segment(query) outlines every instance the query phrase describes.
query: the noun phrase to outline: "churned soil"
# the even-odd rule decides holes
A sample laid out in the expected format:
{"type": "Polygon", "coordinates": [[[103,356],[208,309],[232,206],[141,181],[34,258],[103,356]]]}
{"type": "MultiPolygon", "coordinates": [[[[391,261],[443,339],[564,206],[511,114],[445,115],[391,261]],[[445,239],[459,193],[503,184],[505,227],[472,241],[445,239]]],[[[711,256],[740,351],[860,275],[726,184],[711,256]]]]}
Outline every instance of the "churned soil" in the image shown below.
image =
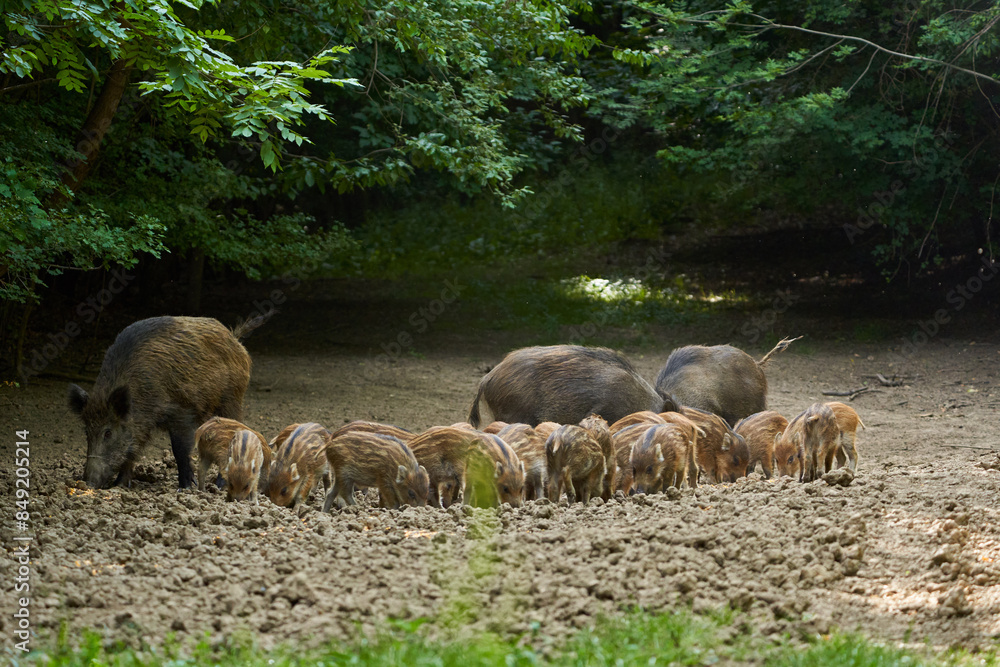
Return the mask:
{"type": "MultiPolygon", "coordinates": [[[[858,630],[880,639],[972,648],[993,644],[1000,635],[1000,462],[997,452],[1000,344],[938,336],[901,362],[886,345],[807,340],[776,357],[768,368],[770,406],[791,417],[830,391],[859,388],[868,375],[907,373],[906,384],[862,393],[851,402],[868,428],[858,433],[860,464],[857,477],[840,476],[807,484],[753,474],[737,483],[581,505],[530,501],[525,507],[380,510],[370,496],[349,510],[323,514],[320,490],[299,510],[226,501],[222,491],[175,490],[176,470],[164,435],[140,465],[132,489],[89,490],[80,483],[86,448],[82,427],[65,405],[65,381],[44,378],[0,392],[3,433],[0,496],[7,511],[14,513],[13,428],[28,428],[31,453],[31,619],[42,642],[66,623],[71,634],[89,627],[126,642],[160,644],[171,631],[183,640],[211,634],[214,641],[251,637],[261,645],[316,643],[376,629],[388,619],[429,618],[431,634],[488,630],[548,642],[625,609],[663,610],[688,605],[698,614],[729,605],[745,612],[731,631],[778,635],[858,630]]],[[[244,421],[270,437],[288,423],[312,420],[334,427],[352,419],[376,419],[414,430],[464,420],[481,373],[514,345],[485,340],[424,339],[422,353],[378,360],[380,329],[342,345],[335,329],[318,330],[312,345],[288,345],[303,329],[278,323],[246,342],[255,362],[244,421]]],[[[705,340],[692,331],[664,341],[662,349],[629,351],[641,373],[652,379],[674,344],[737,342],[739,337],[705,340]]],[[[11,641],[16,562],[0,559],[0,636],[11,641]]],[[[12,551],[16,526],[3,520],[0,544],[12,551]]]]}

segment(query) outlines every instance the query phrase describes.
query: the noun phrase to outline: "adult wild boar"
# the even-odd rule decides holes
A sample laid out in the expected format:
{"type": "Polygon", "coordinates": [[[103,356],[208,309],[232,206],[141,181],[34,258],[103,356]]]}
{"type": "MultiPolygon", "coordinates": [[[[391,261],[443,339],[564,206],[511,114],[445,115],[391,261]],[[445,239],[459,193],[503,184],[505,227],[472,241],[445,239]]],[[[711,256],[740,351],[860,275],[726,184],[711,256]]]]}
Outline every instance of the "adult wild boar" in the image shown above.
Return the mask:
{"type": "Polygon", "coordinates": [[[773,355],[785,349],[798,338],[785,338],[757,362],[745,352],[729,345],[705,346],[695,345],[674,349],[656,379],[656,388],[660,393],[672,395],[679,404],[711,412],[720,416],[732,427],[742,418],[766,409],[767,383],[763,368],[773,355]]]}
{"type": "Polygon", "coordinates": [[[266,321],[266,315],[249,319],[231,331],[215,319],[165,316],[140,320],[123,329],[106,352],[97,380],[90,394],[72,383],[69,387],[69,406],[83,419],[88,445],[83,479],[91,487],[130,483],[134,466],[157,430],[168,432],[177,467],[179,488],[193,486],[194,478],[190,456],[196,428],[214,415],[240,421],[243,399],[250,378],[251,358],[239,341],[266,321]]]}
{"type": "Polygon", "coordinates": [[[611,423],[631,413],[646,410],[660,412],[677,409],[671,396],[659,392],[641,377],[629,361],[619,352],[606,348],[559,345],[555,346],[521,348],[511,352],[482,379],[467,420],[477,428],[480,422],[480,403],[484,402],[495,419],[511,423],[525,423],[535,427],[541,422],[550,421],[562,424],[576,424],[591,414],[598,414],[611,423]]]}

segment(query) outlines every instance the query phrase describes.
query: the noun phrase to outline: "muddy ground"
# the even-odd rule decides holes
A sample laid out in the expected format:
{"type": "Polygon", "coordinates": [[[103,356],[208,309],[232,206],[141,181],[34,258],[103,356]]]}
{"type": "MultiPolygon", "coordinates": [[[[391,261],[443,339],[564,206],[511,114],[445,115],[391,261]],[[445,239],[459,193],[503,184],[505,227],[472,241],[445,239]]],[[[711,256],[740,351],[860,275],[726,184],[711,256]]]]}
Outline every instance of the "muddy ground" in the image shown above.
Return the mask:
{"type": "MultiPolygon", "coordinates": [[[[855,343],[850,336],[830,336],[826,321],[804,319],[787,332],[811,336],[778,357],[769,368],[770,406],[790,417],[831,390],[856,389],[873,374],[908,373],[908,383],[861,394],[852,401],[868,428],[859,432],[860,472],[850,486],[763,479],[758,473],[731,485],[703,486],[695,492],[590,502],[588,506],[536,502],[519,509],[423,508],[386,512],[368,502],[349,511],[322,514],[319,492],[300,510],[226,502],[222,492],[175,491],[176,471],[164,436],[142,465],[133,488],[95,491],[75,489],[86,453],[82,427],[65,405],[65,380],[42,377],[20,389],[3,388],[0,487],[5,510],[13,514],[13,427],[31,430],[31,615],[33,627],[43,642],[65,622],[72,631],[94,627],[114,639],[158,645],[169,631],[181,637],[254,637],[261,645],[353,637],[390,619],[431,618],[430,632],[481,631],[521,634],[538,624],[534,642],[556,641],[575,629],[626,608],[667,609],[689,604],[697,613],[731,605],[746,612],[732,632],[825,633],[836,627],[888,640],[972,648],[993,644],[1000,635],[1000,463],[997,453],[1000,341],[954,328],[921,346],[900,365],[890,343],[855,343]]],[[[482,371],[523,341],[502,332],[428,333],[410,353],[379,363],[380,344],[392,342],[410,311],[397,305],[346,326],[296,319],[296,306],[246,342],[255,362],[245,421],[270,437],[287,423],[311,420],[333,427],[352,419],[374,419],[416,430],[463,420],[482,371]]],[[[658,347],[628,350],[640,370],[651,380],[675,344],[732,342],[760,354],[766,349],[739,337],[740,317],[721,325],[666,331],[658,347]]],[[[15,561],[1,559],[0,634],[9,643],[13,629],[15,561]]],[[[0,542],[10,553],[20,532],[5,518],[0,542]]],[[[83,371],[96,376],[99,355],[83,371]]],[[[302,312],[320,307],[304,299],[298,307],[302,312]]]]}

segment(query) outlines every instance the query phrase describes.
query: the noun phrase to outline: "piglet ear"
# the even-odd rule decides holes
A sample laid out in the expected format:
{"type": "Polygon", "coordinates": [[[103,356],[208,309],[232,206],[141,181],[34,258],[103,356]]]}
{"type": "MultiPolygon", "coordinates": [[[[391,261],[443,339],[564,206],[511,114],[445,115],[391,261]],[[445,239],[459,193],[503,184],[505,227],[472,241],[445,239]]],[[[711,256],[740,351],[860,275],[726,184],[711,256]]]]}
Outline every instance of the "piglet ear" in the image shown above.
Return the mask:
{"type": "Polygon", "coordinates": [[[406,476],[407,469],[404,465],[399,465],[397,474],[396,483],[398,484],[402,483],[406,476]]]}
{"type": "Polygon", "coordinates": [[[499,479],[503,473],[503,468],[501,463],[500,462],[496,462],[495,469],[495,473],[494,477],[495,479],[499,479]]]}
{"type": "Polygon", "coordinates": [[[721,447],[721,451],[729,451],[732,441],[732,440],[728,433],[724,436],[721,447]]]}
{"type": "Polygon", "coordinates": [[[422,465],[418,465],[418,468],[421,473],[429,478],[429,474],[426,468],[422,465]]]}
{"type": "Polygon", "coordinates": [[[658,463],[663,463],[664,458],[661,445],[657,442],[656,449],[656,457],[658,463]]]}
{"type": "Polygon", "coordinates": [[[297,464],[293,462],[290,467],[290,472],[292,481],[298,481],[300,478],[297,468],[297,464]]]}
{"type": "Polygon", "coordinates": [[[120,420],[126,419],[130,411],[132,399],[129,390],[127,386],[119,386],[112,391],[108,398],[108,403],[120,420]]]}
{"type": "Polygon", "coordinates": [[[523,461],[521,461],[520,464],[520,469],[522,476],[526,474],[525,469],[525,467],[523,461]]]}
{"type": "Polygon", "coordinates": [[[81,415],[86,406],[89,397],[86,391],[85,391],[76,384],[70,384],[68,390],[68,401],[70,409],[75,413],[81,415]]]}
{"type": "Polygon", "coordinates": [[[776,432],[774,436],[774,438],[773,442],[775,446],[779,443],[783,435],[783,432],[776,432]]]}

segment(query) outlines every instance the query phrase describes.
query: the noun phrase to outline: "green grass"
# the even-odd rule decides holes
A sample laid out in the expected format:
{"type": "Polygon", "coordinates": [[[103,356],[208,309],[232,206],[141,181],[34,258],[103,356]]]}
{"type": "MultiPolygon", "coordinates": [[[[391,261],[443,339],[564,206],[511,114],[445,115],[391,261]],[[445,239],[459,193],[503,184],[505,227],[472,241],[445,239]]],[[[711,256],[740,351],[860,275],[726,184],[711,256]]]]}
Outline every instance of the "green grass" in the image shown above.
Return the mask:
{"type": "Polygon", "coordinates": [[[249,638],[214,643],[208,637],[193,645],[180,645],[169,636],[163,647],[137,649],[105,642],[97,632],[86,633],[77,647],[71,646],[64,634],[53,647],[15,658],[12,664],[65,666],[152,667],[242,666],[295,667],[300,665],[417,666],[464,667],[552,665],[558,667],[657,665],[757,664],[772,667],[894,667],[1000,665],[1000,655],[996,649],[973,655],[963,652],[914,651],[889,647],[853,634],[835,634],[796,644],[785,638],[777,641],[755,634],[745,619],[730,611],[700,616],[684,611],[655,614],[633,611],[616,618],[599,621],[593,629],[581,630],[561,644],[545,636],[541,627],[535,627],[527,637],[510,639],[488,634],[442,640],[428,639],[422,622],[393,622],[371,639],[361,638],[349,643],[330,643],[318,649],[306,650],[287,646],[268,651],[257,648],[249,638]]]}

